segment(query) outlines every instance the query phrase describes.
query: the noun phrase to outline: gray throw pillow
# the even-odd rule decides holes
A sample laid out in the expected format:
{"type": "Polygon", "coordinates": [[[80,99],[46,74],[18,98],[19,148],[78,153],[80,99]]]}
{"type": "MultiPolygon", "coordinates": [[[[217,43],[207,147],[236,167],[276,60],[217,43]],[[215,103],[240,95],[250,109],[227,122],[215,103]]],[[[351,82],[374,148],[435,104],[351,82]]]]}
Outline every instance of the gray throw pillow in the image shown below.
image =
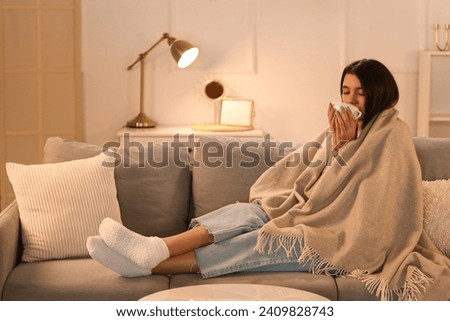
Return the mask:
{"type": "Polygon", "coordinates": [[[195,151],[195,161],[193,165],[193,186],[192,186],[195,215],[197,217],[229,204],[249,201],[249,189],[264,171],[272,166],[286,154],[300,147],[300,143],[272,141],[268,135],[263,139],[258,139],[219,137],[202,137],[195,151]]]}
{"type": "MultiPolygon", "coordinates": [[[[188,152],[181,148],[175,156],[173,150],[165,144],[154,144],[145,148],[131,148],[127,150],[113,149],[112,154],[116,159],[115,169],[114,173],[122,221],[125,226],[138,233],[148,236],[153,235],[163,237],[179,233],[185,231],[188,226],[191,191],[191,172],[188,166],[183,166],[188,161],[188,152]]],[[[44,163],[50,163],[59,162],[90,157],[99,154],[103,148],[99,146],[65,139],[58,137],[52,137],[47,140],[44,150],[44,163]]]]}
{"type": "Polygon", "coordinates": [[[446,179],[450,178],[450,138],[442,138],[420,137],[414,137],[413,140],[422,171],[422,176],[423,180],[431,181],[441,179],[446,179]]]}

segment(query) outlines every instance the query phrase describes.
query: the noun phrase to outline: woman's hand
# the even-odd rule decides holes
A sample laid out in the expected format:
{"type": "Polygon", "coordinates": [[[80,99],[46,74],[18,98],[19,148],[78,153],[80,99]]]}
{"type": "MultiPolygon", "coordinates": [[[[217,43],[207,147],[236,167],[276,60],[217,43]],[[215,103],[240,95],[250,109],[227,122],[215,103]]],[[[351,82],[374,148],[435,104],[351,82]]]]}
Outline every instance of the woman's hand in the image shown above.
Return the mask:
{"type": "Polygon", "coordinates": [[[329,123],[332,133],[332,146],[333,150],[337,152],[341,148],[349,141],[354,140],[357,136],[357,131],[361,129],[362,125],[362,121],[355,120],[350,109],[340,111],[336,111],[330,102],[328,109],[328,119],[329,123]]]}

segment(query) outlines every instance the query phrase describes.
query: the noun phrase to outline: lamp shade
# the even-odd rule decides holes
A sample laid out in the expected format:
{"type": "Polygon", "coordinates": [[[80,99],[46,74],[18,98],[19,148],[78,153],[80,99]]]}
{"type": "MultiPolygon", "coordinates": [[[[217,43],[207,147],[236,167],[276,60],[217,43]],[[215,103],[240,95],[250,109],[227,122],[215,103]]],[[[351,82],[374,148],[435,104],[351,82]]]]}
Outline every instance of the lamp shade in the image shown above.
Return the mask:
{"type": "Polygon", "coordinates": [[[182,40],[175,40],[171,45],[171,53],[179,68],[185,68],[194,62],[197,57],[199,53],[199,49],[187,42],[182,40]]]}

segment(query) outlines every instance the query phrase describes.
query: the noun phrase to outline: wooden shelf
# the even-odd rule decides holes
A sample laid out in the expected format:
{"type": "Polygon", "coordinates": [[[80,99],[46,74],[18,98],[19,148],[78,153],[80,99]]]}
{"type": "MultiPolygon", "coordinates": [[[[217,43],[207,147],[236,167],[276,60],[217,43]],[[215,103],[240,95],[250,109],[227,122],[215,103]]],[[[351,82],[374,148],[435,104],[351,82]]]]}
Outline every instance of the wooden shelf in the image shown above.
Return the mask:
{"type": "Polygon", "coordinates": [[[450,52],[430,51],[422,51],[419,55],[418,93],[417,131],[416,136],[425,136],[446,135],[448,138],[450,131],[450,93],[446,87],[450,82],[450,52]],[[439,126],[439,131],[429,127],[432,123],[434,127],[439,126]]]}
{"type": "Polygon", "coordinates": [[[429,121],[432,122],[450,122],[450,114],[431,114],[429,117],[429,121]]]}

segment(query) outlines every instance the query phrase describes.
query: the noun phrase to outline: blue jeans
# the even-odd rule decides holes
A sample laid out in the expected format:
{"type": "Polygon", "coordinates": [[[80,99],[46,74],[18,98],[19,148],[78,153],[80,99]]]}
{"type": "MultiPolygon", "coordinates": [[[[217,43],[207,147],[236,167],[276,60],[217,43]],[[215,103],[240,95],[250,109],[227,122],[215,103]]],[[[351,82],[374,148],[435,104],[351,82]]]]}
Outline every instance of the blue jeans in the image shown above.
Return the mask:
{"type": "Polygon", "coordinates": [[[207,228],[214,238],[214,243],[210,245],[195,250],[201,274],[203,278],[208,278],[241,271],[252,271],[256,272],[271,271],[309,271],[309,264],[303,265],[297,262],[298,257],[287,257],[285,251],[281,250],[272,255],[263,255],[254,250],[257,240],[258,231],[270,219],[260,206],[255,204],[241,203],[238,203],[229,205],[207,214],[192,220],[191,226],[200,225],[207,228]]]}

